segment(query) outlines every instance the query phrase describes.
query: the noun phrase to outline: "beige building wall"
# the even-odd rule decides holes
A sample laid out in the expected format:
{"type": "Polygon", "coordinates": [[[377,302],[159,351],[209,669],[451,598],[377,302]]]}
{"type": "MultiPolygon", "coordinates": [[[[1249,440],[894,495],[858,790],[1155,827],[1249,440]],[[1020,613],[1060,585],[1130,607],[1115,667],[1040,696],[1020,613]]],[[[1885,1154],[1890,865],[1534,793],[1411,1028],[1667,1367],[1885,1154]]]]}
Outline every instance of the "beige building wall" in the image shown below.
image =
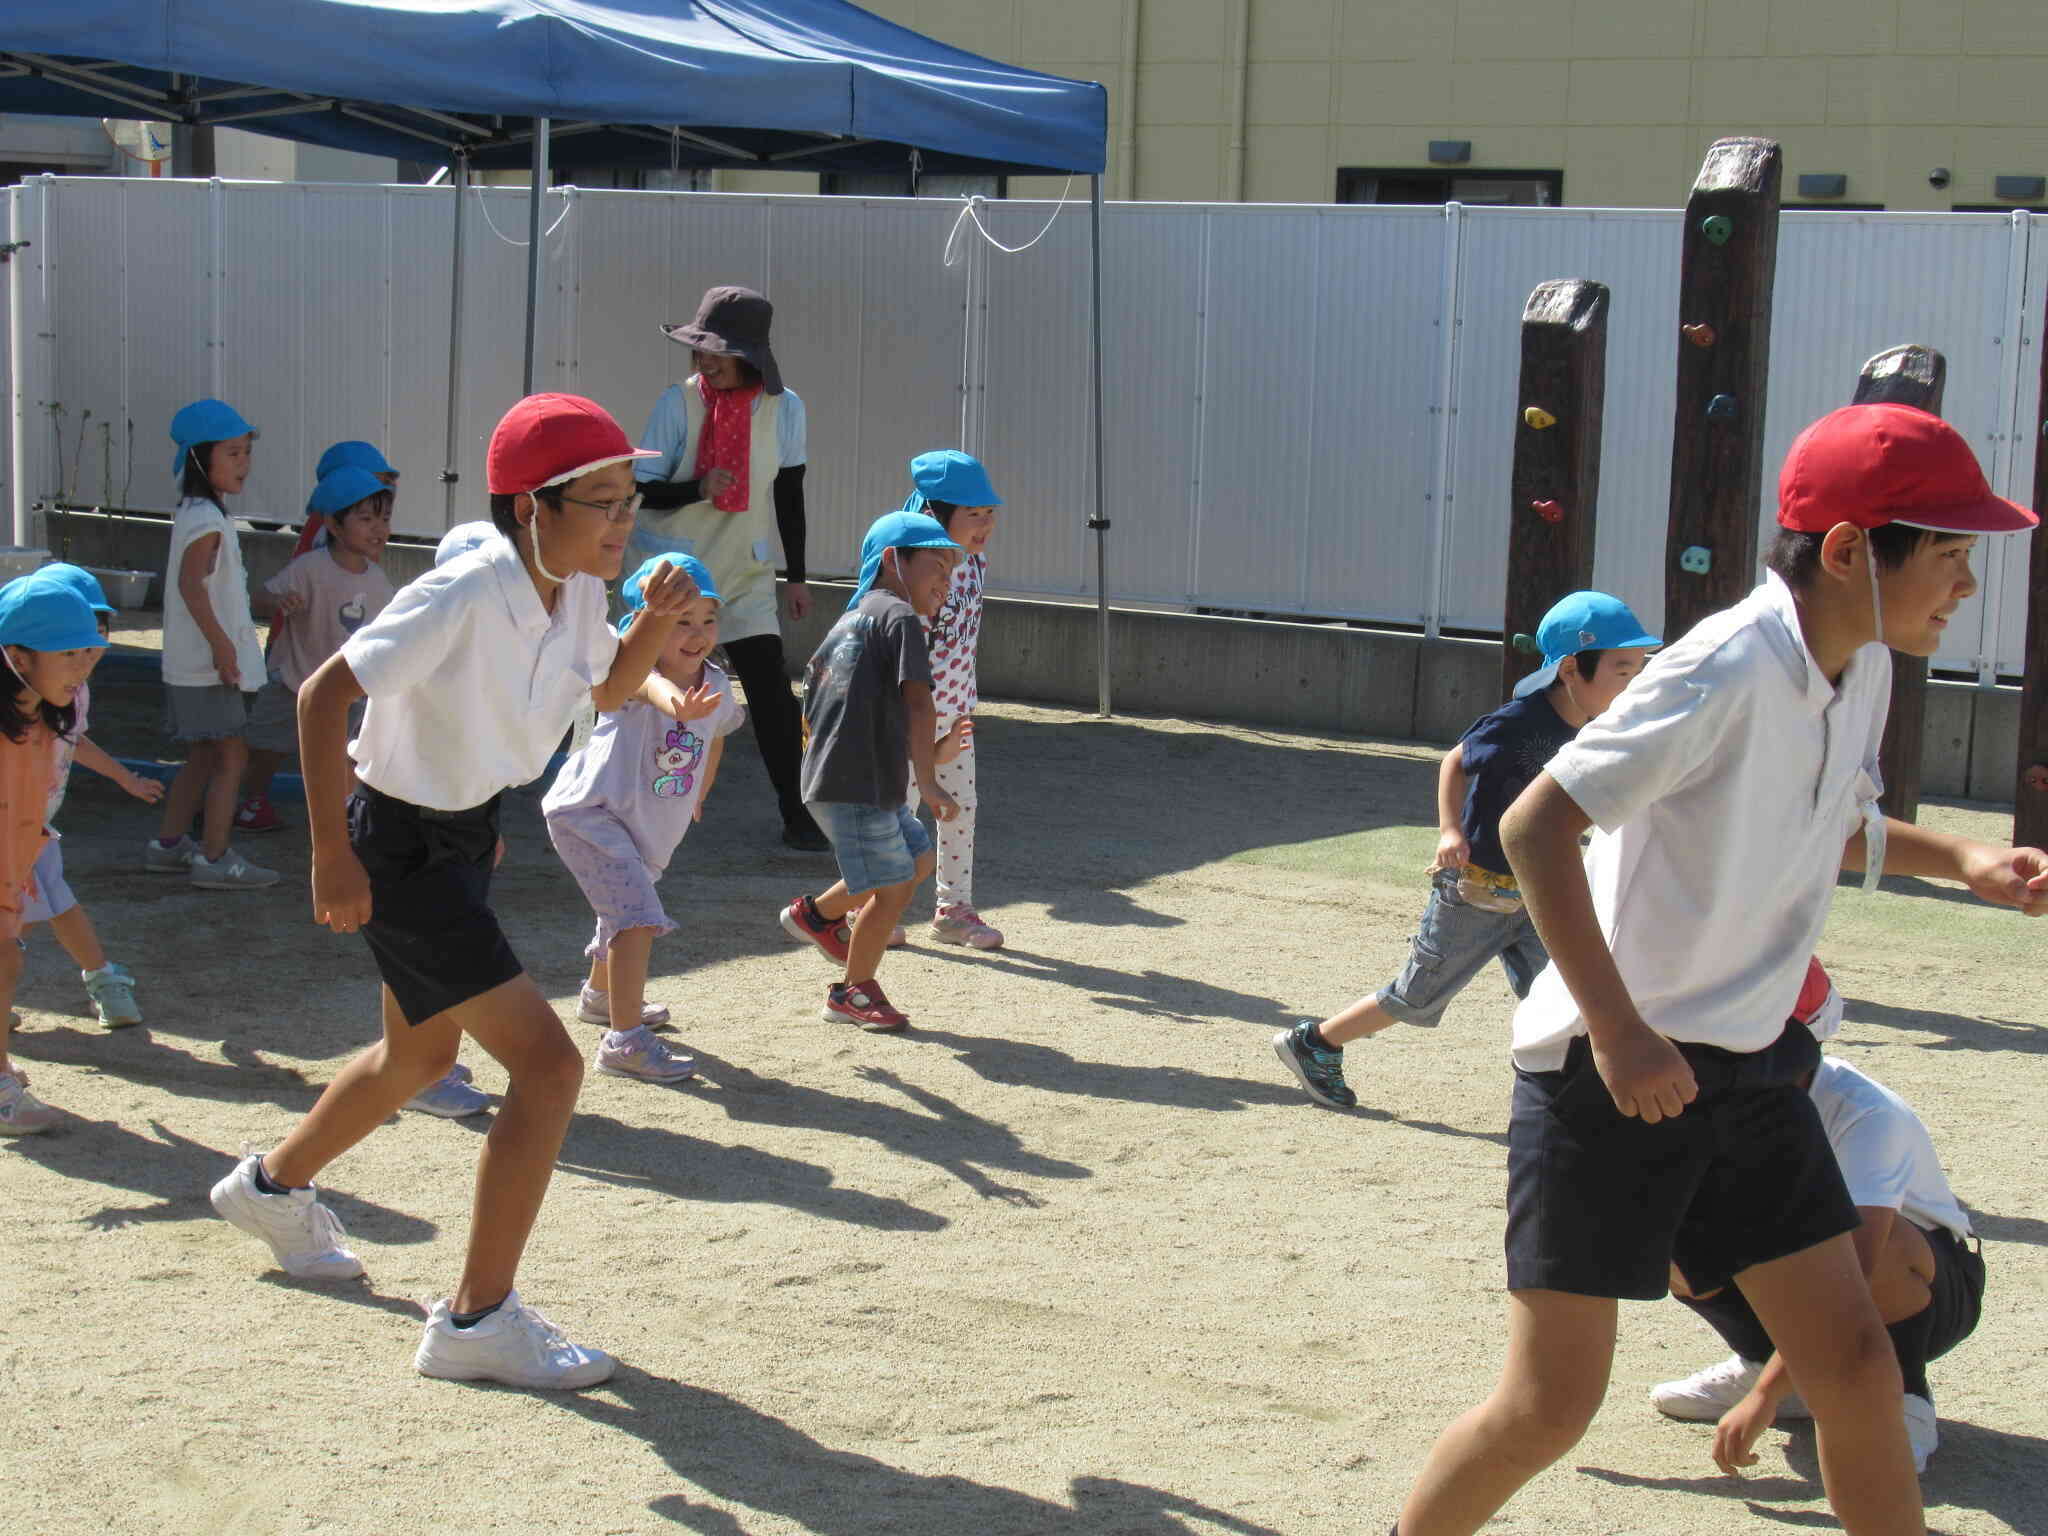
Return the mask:
{"type": "MultiPolygon", "coordinates": [[[[1341,168],[1427,169],[1430,139],[1471,140],[1470,169],[1561,171],[1566,204],[1669,207],[1683,202],[1706,145],[1726,133],[1764,133],[1785,145],[1785,199],[1794,202],[1800,173],[1845,173],[1844,201],[1912,211],[1993,202],[1996,175],[2048,176],[2048,0],[862,0],[869,10],[946,42],[1005,61],[1104,83],[1110,91],[1110,198],[1332,202],[1341,168]],[[1947,187],[1929,185],[1937,166],[1951,173],[1947,187]]],[[[808,177],[720,173],[722,190],[811,190],[808,177]]],[[[1014,179],[1012,196],[1056,194],[1059,180],[1014,179]]]]}

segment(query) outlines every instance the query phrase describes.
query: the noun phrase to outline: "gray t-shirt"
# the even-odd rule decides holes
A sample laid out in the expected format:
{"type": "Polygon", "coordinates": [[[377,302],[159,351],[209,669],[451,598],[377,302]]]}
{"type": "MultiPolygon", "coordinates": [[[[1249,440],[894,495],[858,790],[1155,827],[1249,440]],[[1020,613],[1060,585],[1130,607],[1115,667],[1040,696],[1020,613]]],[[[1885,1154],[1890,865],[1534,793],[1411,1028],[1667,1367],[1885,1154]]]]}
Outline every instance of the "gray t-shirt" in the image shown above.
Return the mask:
{"type": "Polygon", "coordinates": [[[807,665],[804,716],[807,740],[802,766],[801,791],[804,801],[858,804],[893,810],[906,802],[909,778],[907,716],[901,688],[905,682],[932,683],[927,650],[920,620],[907,600],[877,589],[868,593],[834,625],[807,665]]]}

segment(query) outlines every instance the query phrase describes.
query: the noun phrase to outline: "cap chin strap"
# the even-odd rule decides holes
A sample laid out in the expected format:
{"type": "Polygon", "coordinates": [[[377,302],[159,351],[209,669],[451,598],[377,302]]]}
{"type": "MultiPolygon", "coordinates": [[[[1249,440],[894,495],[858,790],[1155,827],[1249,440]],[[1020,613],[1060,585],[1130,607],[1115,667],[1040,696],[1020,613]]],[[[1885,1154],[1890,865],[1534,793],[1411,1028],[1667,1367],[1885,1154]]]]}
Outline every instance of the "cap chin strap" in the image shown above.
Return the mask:
{"type": "Polygon", "coordinates": [[[531,549],[534,565],[543,578],[558,586],[565,585],[565,578],[555,575],[547,566],[542,555],[538,521],[540,504],[535,494],[528,492],[534,515],[529,523],[531,549]]]}
{"type": "MultiPolygon", "coordinates": [[[[1875,800],[1860,801],[1858,808],[1862,820],[1865,844],[1862,890],[1872,892],[1879,889],[1887,847],[1888,827],[1880,806],[1875,800]]],[[[1866,529],[1865,536],[1866,564],[1869,577],[1877,644],[1885,644],[1884,615],[1874,545],[1866,529]]]]}

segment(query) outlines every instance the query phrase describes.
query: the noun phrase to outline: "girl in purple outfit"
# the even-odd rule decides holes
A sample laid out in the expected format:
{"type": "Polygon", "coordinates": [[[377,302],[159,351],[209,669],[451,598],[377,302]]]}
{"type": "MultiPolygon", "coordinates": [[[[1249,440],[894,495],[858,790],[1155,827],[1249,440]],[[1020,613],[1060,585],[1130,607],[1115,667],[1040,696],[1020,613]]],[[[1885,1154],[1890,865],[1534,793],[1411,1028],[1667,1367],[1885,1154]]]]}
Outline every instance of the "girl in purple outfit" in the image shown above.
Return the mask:
{"type": "Polygon", "coordinates": [[[719,596],[708,569],[691,556],[662,553],[644,562],[622,588],[628,621],[641,604],[645,582],[662,563],[680,564],[698,588],[640,694],[616,711],[601,713],[590,737],[567,761],[541,803],[551,840],[596,913],[598,926],[586,952],[592,963],[577,1012],[585,1022],[609,1024],[594,1059],[600,1072],[669,1084],[693,1075],[694,1063],[651,1032],[670,1017],[667,1009],[644,1002],[653,939],[676,928],[663,908],[655,885],[689,826],[698,819],[720,763],[724,738],[744,720],[725,674],[708,659],[718,643],[719,596]]]}

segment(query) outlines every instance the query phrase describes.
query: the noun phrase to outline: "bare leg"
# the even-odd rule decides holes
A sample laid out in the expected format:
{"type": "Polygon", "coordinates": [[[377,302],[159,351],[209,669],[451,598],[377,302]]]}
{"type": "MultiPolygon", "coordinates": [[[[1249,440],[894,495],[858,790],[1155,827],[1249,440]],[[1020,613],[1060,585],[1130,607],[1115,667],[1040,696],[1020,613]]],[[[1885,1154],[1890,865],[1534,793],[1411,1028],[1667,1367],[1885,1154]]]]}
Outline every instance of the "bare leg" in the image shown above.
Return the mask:
{"type": "Polygon", "coordinates": [[[1492,1395],[1447,1428],[1436,1442],[1402,1510],[1398,1528],[1402,1536],[1471,1536],[1528,1481],[1562,1457],[1581,1438],[1605,1394],[1611,1363],[1618,1307],[1614,1300],[1542,1290],[1510,1292],[1508,1358],[1492,1395]]]}
{"type": "MultiPolygon", "coordinates": [[[[847,915],[857,903],[855,898],[848,891],[842,879],[813,899],[813,904],[820,916],[828,922],[835,922],[847,915]]],[[[865,901],[868,897],[864,892],[860,901],[865,901]]]]}
{"type": "Polygon", "coordinates": [[[501,1302],[515,1283],[518,1264],[544,1198],[582,1082],[583,1061],[556,1014],[529,977],[524,974],[452,1011],[462,1025],[510,1074],[510,1083],[479,1157],[476,1193],[464,1273],[450,1304],[456,1312],[473,1312],[501,1302]]]}
{"type": "MultiPolygon", "coordinates": [[[[645,986],[656,929],[642,926],[619,932],[611,941],[608,966],[610,1027],[614,1033],[625,1033],[641,1027],[645,986]]],[[[592,966],[594,976],[598,965],[607,965],[602,958],[592,966]]]]}
{"type": "Polygon", "coordinates": [[[173,779],[163,799],[159,830],[159,840],[174,841],[190,832],[215,770],[218,743],[209,741],[187,743],[187,759],[173,779]]]}
{"type": "Polygon", "coordinates": [[[1317,1031],[1326,1045],[1340,1048],[1351,1041],[1378,1033],[1397,1021],[1379,1005],[1376,994],[1358,1000],[1337,1014],[1321,1022],[1317,1031]]]}
{"type": "Polygon", "coordinates": [[[50,928],[57,940],[81,971],[96,971],[106,966],[107,958],[93,926],[82,905],[76,905],[50,919],[50,928]]]}
{"type": "Polygon", "coordinates": [[[224,856],[229,844],[242,775],[248,756],[246,744],[238,736],[212,743],[216,754],[213,772],[206,785],[203,812],[202,851],[208,860],[217,860],[224,856]]]}
{"type": "Polygon", "coordinates": [[[1796,1386],[1814,1415],[1822,1479],[1832,1508],[1849,1536],[1925,1536],[1923,1506],[1901,1410],[1902,1384],[1894,1350],[1858,1264],[1850,1237],[1842,1235],[1793,1255],[1749,1268],[1735,1279],[1779,1349],[1796,1386]]]}
{"type": "Polygon", "coordinates": [[[16,945],[0,935],[0,1076],[12,1072],[13,1068],[8,1052],[12,1023],[12,1006],[23,968],[22,950],[16,945]]]}
{"type": "MultiPolygon", "coordinates": [[[[851,928],[844,980],[850,982],[875,979],[879,964],[891,936],[919,885],[932,874],[935,863],[934,854],[928,848],[917,860],[911,880],[863,894],[863,903],[851,928]]],[[[834,888],[844,890],[843,883],[834,888]]]]}
{"type": "Polygon", "coordinates": [[[454,1064],[459,1050],[461,1031],[454,1011],[436,1015],[416,1026],[406,1023],[389,989],[381,987],[383,1038],[357,1056],[340,1071],[299,1125],[263,1161],[264,1174],[276,1183],[296,1187],[311,1183],[327,1165],[381,1125],[420,1089],[442,1077],[454,1064]]]}
{"type": "Polygon", "coordinates": [[[601,993],[608,992],[610,987],[608,960],[606,956],[600,955],[592,959],[586,984],[590,990],[601,993]]]}
{"type": "Polygon", "coordinates": [[[266,797],[275,773],[283,760],[284,754],[273,751],[250,748],[247,755],[247,763],[241,786],[241,798],[245,800],[266,797]]]}

